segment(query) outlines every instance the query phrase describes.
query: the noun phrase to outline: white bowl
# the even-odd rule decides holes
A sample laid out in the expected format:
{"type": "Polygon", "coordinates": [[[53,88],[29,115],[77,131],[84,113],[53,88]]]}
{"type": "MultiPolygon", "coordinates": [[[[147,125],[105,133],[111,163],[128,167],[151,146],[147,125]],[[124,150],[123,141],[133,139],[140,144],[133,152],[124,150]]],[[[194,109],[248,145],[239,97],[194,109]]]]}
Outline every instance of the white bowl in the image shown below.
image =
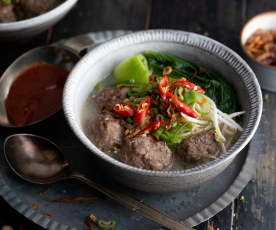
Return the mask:
{"type": "Polygon", "coordinates": [[[248,55],[244,48],[244,45],[246,42],[255,31],[259,29],[268,30],[276,30],[276,11],[270,11],[268,12],[262,13],[250,19],[244,26],[241,32],[240,38],[240,42],[246,58],[246,60],[249,64],[255,73],[257,77],[262,88],[271,91],[276,92],[276,67],[271,66],[260,63],[255,60],[255,59],[248,55]]]}
{"type": "Polygon", "coordinates": [[[85,56],[76,66],[71,73],[66,83],[63,96],[63,106],[65,114],[73,131],[85,146],[94,154],[100,158],[105,172],[106,172],[115,179],[126,185],[143,191],[152,192],[165,192],[182,191],[199,185],[215,177],[230,164],[235,157],[249,142],[256,131],[261,117],[262,109],[262,97],[260,88],[257,80],[253,72],[243,59],[230,49],[220,43],[201,35],[181,31],[167,30],[148,30],[122,36],[107,42],[97,47],[85,56]],[[82,108],[88,96],[94,88],[95,84],[111,74],[116,65],[123,60],[132,56],[148,50],[157,51],[172,54],[204,67],[219,74],[232,85],[236,92],[242,108],[246,113],[243,117],[243,126],[244,130],[239,138],[229,150],[218,158],[214,160],[191,169],[175,171],[156,171],[141,169],[125,164],[115,159],[98,149],[88,138],[82,128],[82,108]]]}
{"type": "Polygon", "coordinates": [[[11,41],[27,39],[35,36],[46,30],[58,22],[71,10],[78,0],[67,0],[50,11],[41,15],[28,19],[14,22],[6,23],[0,23],[0,41],[11,41]]]}

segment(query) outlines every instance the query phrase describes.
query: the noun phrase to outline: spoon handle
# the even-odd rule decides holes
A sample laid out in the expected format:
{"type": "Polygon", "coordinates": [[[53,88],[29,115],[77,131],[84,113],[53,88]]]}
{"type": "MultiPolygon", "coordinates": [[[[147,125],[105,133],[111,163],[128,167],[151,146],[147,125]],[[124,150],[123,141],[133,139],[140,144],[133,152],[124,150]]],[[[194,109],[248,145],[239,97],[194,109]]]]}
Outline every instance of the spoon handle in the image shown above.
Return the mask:
{"type": "Polygon", "coordinates": [[[82,52],[88,48],[93,46],[96,43],[86,34],[82,35],[81,35],[73,37],[64,41],[63,46],[68,47],[73,50],[73,51],[79,55],[81,55],[82,52]]]}
{"type": "Polygon", "coordinates": [[[117,191],[113,189],[105,187],[101,185],[96,183],[90,179],[83,175],[78,173],[73,173],[70,178],[78,179],[78,180],[83,182],[95,189],[104,194],[108,197],[119,203],[129,209],[133,211],[135,211],[141,214],[145,217],[169,229],[174,230],[194,230],[194,229],[183,224],[175,220],[171,217],[147,205],[142,201],[139,201],[123,193],[117,191]]]}

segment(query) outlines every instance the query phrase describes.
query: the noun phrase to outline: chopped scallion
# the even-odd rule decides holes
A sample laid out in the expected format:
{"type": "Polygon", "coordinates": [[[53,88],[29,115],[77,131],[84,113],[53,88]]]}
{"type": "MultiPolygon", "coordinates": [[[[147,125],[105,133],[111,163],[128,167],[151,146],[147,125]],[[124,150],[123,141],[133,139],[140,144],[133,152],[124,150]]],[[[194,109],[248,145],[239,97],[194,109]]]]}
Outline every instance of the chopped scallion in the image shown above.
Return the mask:
{"type": "Polygon", "coordinates": [[[156,120],[159,121],[164,121],[164,116],[161,114],[157,114],[156,116],[156,120]]]}
{"type": "Polygon", "coordinates": [[[178,125],[177,121],[174,121],[172,124],[172,128],[176,127],[178,125]]]}
{"type": "Polygon", "coordinates": [[[101,82],[99,82],[95,85],[94,90],[96,90],[102,87],[103,83],[101,82]]]}
{"type": "Polygon", "coordinates": [[[129,123],[132,124],[133,123],[133,119],[130,117],[129,117],[125,120],[129,123]]]}

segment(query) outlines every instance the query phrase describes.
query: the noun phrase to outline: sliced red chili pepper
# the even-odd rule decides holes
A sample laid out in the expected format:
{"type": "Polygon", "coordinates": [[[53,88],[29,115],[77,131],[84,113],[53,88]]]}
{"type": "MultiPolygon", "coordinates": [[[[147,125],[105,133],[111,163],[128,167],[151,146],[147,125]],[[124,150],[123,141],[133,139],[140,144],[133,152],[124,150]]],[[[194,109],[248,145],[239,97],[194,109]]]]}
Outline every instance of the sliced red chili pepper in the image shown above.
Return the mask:
{"type": "Polygon", "coordinates": [[[184,103],[178,99],[175,95],[169,92],[167,95],[167,96],[169,99],[171,103],[175,108],[177,110],[184,113],[189,116],[195,118],[197,117],[197,114],[189,107],[184,103]]]}
{"type": "Polygon", "coordinates": [[[158,129],[160,128],[160,126],[164,123],[161,121],[157,121],[153,122],[153,123],[149,125],[138,133],[137,135],[147,134],[151,134],[152,133],[158,129]]]}
{"type": "Polygon", "coordinates": [[[136,112],[133,121],[134,124],[138,123],[145,119],[148,114],[149,109],[150,105],[150,97],[148,96],[144,98],[139,104],[136,112]]]}
{"type": "Polygon", "coordinates": [[[188,81],[182,80],[178,80],[177,82],[176,80],[176,84],[181,86],[189,90],[194,90],[199,93],[205,93],[205,91],[200,87],[188,81]]]}
{"type": "Polygon", "coordinates": [[[159,84],[159,92],[162,100],[165,100],[166,98],[166,96],[169,91],[169,83],[168,79],[166,75],[165,75],[160,79],[159,84]]]}
{"type": "Polygon", "coordinates": [[[129,117],[134,115],[134,111],[130,105],[126,104],[117,104],[115,105],[111,108],[115,111],[114,112],[121,116],[125,117],[129,117]]]}

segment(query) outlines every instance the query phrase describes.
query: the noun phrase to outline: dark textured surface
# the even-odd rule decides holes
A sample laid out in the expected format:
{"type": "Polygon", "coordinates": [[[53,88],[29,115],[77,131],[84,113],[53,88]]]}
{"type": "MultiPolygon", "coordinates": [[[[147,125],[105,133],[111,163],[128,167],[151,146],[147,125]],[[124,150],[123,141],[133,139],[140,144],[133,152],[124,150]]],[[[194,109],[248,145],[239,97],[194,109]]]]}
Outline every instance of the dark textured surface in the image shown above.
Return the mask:
{"type": "MultiPolygon", "coordinates": [[[[29,42],[25,41],[21,44],[1,44],[0,67],[1,72],[19,55],[31,48],[44,44],[50,40],[58,40],[65,37],[98,30],[119,29],[129,29],[134,30],[146,28],[177,28],[207,35],[225,44],[241,54],[239,43],[239,33],[244,22],[249,18],[261,12],[276,9],[276,2],[269,0],[236,0],[226,1],[216,0],[212,1],[204,0],[195,1],[191,0],[184,1],[180,0],[130,0],[126,1],[110,0],[81,0],[73,11],[61,22],[50,33],[45,33],[29,42]]],[[[229,206],[218,215],[197,227],[198,230],[206,230],[209,224],[221,230],[242,229],[270,230],[275,229],[276,212],[274,195],[276,191],[275,180],[276,171],[275,162],[275,144],[276,134],[273,128],[275,124],[275,106],[276,94],[264,92],[267,99],[264,104],[264,116],[262,122],[264,126],[263,133],[265,143],[261,147],[261,156],[256,174],[243,192],[244,200],[239,197],[234,204],[229,206]]],[[[10,134],[14,133],[25,132],[41,134],[53,140],[64,148],[76,153],[76,157],[80,153],[79,144],[69,128],[65,123],[59,122],[64,116],[60,113],[48,121],[27,129],[12,129],[0,128],[0,141],[10,134]],[[63,132],[69,133],[63,140],[63,132]]],[[[12,224],[17,230],[20,225],[25,229],[41,229],[13,210],[1,199],[0,203],[1,207],[0,226],[4,224],[12,224]]],[[[80,162],[76,158],[74,164],[80,166],[80,162]]]]}

